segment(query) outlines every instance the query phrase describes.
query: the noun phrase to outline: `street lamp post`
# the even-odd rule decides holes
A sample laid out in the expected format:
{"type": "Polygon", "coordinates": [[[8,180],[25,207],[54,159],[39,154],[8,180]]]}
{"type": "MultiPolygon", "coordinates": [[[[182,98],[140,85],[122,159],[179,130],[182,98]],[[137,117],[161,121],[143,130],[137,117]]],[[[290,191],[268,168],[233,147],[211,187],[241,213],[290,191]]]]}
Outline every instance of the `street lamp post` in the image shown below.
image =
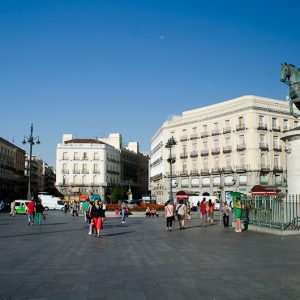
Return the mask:
{"type": "Polygon", "coordinates": [[[219,212],[220,222],[220,226],[222,226],[222,219],[221,208],[224,200],[225,203],[225,197],[223,197],[224,195],[224,178],[223,174],[224,174],[222,167],[220,170],[220,187],[219,185],[220,193],[220,205],[219,212]]]}
{"type": "Polygon", "coordinates": [[[174,140],[173,136],[170,138],[169,138],[165,146],[165,148],[168,148],[169,150],[170,155],[168,159],[167,160],[170,165],[170,190],[169,201],[173,201],[172,183],[172,164],[174,164],[176,160],[174,159],[176,158],[172,158],[172,147],[176,145],[176,141],[174,140]]]}
{"type": "Polygon", "coordinates": [[[33,145],[38,144],[40,144],[39,136],[35,137],[33,135],[33,124],[31,124],[30,136],[28,137],[26,136],[25,135],[22,143],[25,144],[26,144],[26,142],[30,144],[30,154],[29,158],[28,175],[28,188],[27,199],[30,200],[31,200],[32,196],[31,191],[31,175],[32,155],[32,149],[33,145]]]}

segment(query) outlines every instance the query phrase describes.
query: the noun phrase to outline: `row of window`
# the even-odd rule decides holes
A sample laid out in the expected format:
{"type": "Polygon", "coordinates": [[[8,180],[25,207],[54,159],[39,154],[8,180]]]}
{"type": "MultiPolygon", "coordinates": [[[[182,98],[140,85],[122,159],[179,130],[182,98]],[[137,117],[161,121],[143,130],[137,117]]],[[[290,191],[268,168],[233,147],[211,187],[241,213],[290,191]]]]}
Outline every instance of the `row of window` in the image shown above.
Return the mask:
{"type": "MultiPolygon", "coordinates": [[[[65,185],[83,185],[87,186],[94,185],[100,185],[101,183],[100,177],[98,176],[97,175],[93,177],[91,182],[89,181],[87,176],[80,176],[76,175],[71,178],[70,178],[67,176],[63,176],[63,180],[62,184],[65,185]]],[[[119,180],[113,177],[108,176],[107,179],[107,181],[109,185],[113,185],[119,183],[119,180]]]]}
{"type": "MultiPolygon", "coordinates": [[[[86,152],[81,153],[77,152],[75,152],[72,154],[68,152],[63,152],[62,156],[62,160],[67,160],[71,159],[76,160],[90,160],[88,159],[96,160],[100,160],[100,154],[99,152],[95,152],[92,154],[88,155],[88,153],[86,152]]],[[[107,160],[110,161],[118,163],[119,161],[119,157],[116,155],[107,155],[107,160]]]]}
{"type": "MultiPolygon", "coordinates": [[[[100,165],[96,164],[93,165],[92,168],[88,168],[88,165],[86,164],[78,165],[80,164],[74,164],[73,167],[73,173],[78,173],[82,172],[83,174],[85,173],[89,173],[90,170],[93,170],[93,173],[100,173],[100,165]]],[[[119,167],[114,165],[107,165],[107,171],[113,171],[117,172],[119,171],[119,167]]],[[[68,163],[64,163],[62,168],[62,172],[65,173],[69,173],[68,163]]]]}
{"type": "MultiPolygon", "coordinates": [[[[227,129],[231,128],[232,122],[232,121],[228,119],[223,122],[214,122],[212,125],[212,133],[217,132],[215,133],[219,133],[220,129],[218,128],[222,128],[225,129],[225,134],[226,132],[226,127],[227,129]]],[[[259,115],[259,117],[258,128],[265,129],[265,126],[268,126],[268,119],[267,117],[263,115],[259,115]]],[[[245,128],[244,116],[242,116],[237,118],[237,129],[241,129],[245,128]]],[[[275,129],[280,129],[279,122],[278,118],[274,117],[272,117],[272,124],[271,128],[277,130],[275,129]]],[[[290,125],[291,120],[285,119],[283,121],[283,130],[287,130],[292,127],[290,125]]],[[[209,128],[208,124],[203,124],[201,127],[201,132],[208,132],[209,128]]],[[[198,127],[193,127],[192,129],[191,136],[193,139],[193,136],[198,134],[198,127]]],[[[182,137],[187,136],[187,129],[182,129],[181,134],[182,137]]],[[[295,129],[295,127],[299,126],[299,122],[295,120],[294,121],[293,125],[295,129]]],[[[171,132],[171,135],[174,135],[174,132],[171,132]]]]}
{"type": "MultiPolygon", "coordinates": [[[[267,144],[267,136],[264,134],[260,134],[259,137],[259,147],[264,144],[267,144]]],[[[246,145],[245,139],[245,135],[239,135],[237,138],[237,145],[246,145]]],[[[279,148],[280,146],[280,140],[279,136],[274,136],[273,139],[273,148],[279,148]]],[[[215,148],[219,148],[220,143],[220,139],[217,137],[213,139],[213,147],[215,148]]],[[[225,137],[225,147],[232,146],[233,142],[231,138],[229,137],[225,137]]],[[[187,154],[188,146],[186,143],[182,143],[182,152],[183,154],[187,154]]],[[[202,148],[203,150],[207,150],[209,149],[207,140],[203,140],[202,143],[202,148]]],[[[191,145],[192,147],[191,151],[197,151],[198,149],[198,143],[194,141],[191,145]]]]}

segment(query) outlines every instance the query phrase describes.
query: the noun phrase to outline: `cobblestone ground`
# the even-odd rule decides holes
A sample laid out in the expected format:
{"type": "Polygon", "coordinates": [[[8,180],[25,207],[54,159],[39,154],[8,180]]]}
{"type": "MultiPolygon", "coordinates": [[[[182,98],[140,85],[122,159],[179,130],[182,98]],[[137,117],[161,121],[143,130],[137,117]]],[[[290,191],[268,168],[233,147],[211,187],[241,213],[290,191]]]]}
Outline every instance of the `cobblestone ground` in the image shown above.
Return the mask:
{"type": "Polygon", "coordinates": [[[121,223],[119,218],[107,218],[101,239],[87,235],[88,228],[81,217],[75,219],[60,212],[48,212],[47,219],[42,226],[28,226],[25,216],[10,217],[5,213],[0,214],[0,299],[135,299],[256,299],[300,299],[300,236],[285,237],[252,232],[235,233],[232,228],[225,229],[216,224],[203,228],[199,227],[199,219],[195,217],[187,223],[187,230],[178,230],[177,223],[171,232],[165,232],[165,223],[162,217],[151,219],[130,217],[125,225],[121,223]]]}

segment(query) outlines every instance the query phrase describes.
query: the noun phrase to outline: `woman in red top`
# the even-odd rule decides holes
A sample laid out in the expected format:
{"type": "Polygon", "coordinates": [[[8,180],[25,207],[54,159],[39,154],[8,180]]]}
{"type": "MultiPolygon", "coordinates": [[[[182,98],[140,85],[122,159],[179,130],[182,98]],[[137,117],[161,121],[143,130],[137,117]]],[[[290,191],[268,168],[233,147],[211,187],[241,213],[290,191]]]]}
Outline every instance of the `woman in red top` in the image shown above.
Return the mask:
{"type": "Polygon", "coordinates": [[[206,202],[205,199],[203,199],[200,206],[201,216],[202,216],[201,221],[201,227],[204,227],[206,222],[207,216],[206,202]]]}

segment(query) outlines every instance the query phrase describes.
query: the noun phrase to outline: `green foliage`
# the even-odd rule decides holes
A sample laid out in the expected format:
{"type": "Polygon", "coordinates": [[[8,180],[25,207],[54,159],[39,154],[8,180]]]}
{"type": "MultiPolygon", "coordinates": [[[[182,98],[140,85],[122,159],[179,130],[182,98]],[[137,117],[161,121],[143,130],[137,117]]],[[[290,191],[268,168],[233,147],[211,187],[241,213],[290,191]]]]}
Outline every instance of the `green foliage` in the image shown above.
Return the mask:
{"type": "Polygon", "coordinates": [[[117,203],[119,199],[120,200],[124,200],[127,199],[127,195],[126,195],[127,193],[120,185],[116,185],[113,189],[111,193],[111,198],[110,196],[112,203],[117,203]]]}

